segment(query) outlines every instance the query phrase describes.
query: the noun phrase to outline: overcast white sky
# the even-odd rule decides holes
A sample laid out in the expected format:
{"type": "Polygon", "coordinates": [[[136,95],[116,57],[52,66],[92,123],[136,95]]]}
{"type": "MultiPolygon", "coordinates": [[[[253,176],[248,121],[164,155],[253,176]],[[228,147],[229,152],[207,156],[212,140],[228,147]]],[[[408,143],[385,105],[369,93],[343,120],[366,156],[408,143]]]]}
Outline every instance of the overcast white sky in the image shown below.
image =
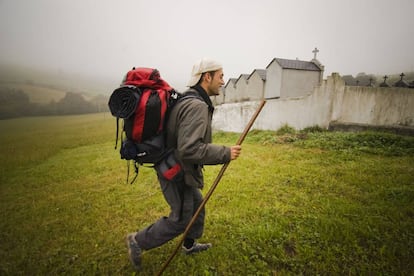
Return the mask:
{"type": "Polygon", "coordinates": [[[198,59],[205,56],[217,59],[223,63],[226,80],[231,77],[237,77],[241,74],[249,74],[256,68],[264,69],[274,57],[291,59],[312,60],[312,49],[319,48],[318,59],[325,67],[325,78],[333,72],[355,75],[360,72],[379,74],[414,71],[414,0],[408,0],[206,0],[58,0],[0,0],[0,63],[10,63],[44,67],[65,72],[76,72],[99,76],[118,82],[131,66],[154,67],[159,69],[163,78],[179,90],[183,89],[188,81],[193,63],[198,59]]]}

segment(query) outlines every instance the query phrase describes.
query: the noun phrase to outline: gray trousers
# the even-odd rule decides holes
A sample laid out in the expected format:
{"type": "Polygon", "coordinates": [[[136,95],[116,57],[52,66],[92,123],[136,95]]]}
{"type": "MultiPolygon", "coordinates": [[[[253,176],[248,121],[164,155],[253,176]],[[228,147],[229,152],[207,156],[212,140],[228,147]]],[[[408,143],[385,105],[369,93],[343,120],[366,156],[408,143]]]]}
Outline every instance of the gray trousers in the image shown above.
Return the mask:
{"type": "MultiPolygon", "coordinates": [[[[135,237],[140,247],[145,250],[157,247],[165,243],[183,233],[191,219],[203,200],[202,195],[199,189],[187,185],[183,182],[169,182],[164,179],[159,177],[160,186],[166,201],[169,204],[171,211],[168,217],[162,217],[153,224],[139,231],[135,237]]],[[[203,209],[188,233],[186,238],[198,239],[202,236],[204,225],[205,210],[203,209]]]]}

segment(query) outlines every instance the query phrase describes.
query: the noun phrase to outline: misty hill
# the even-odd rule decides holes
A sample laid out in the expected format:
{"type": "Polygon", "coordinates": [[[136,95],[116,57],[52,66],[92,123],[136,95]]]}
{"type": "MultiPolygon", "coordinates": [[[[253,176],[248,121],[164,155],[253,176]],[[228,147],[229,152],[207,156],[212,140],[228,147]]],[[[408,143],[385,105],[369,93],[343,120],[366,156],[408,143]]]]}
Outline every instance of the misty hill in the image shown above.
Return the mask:
{"type": "Polygon", "coordinates": [[[80,114],[98,112],[103,112],[108,111],[107,104],[109,96],[118,84],[106,80],[61,72],[51,72],[15,66],[6,66],[0,66],[0,119],[20,117],[25,116],[80,114]]]}
{"type": "Polygon", "coordinates": [[[0,91],[8,90],[17,91],[21,91],[25,93],[28,97],[30,102],[40,104],[47,104],[54,101],[58,101],[65,97],[66,91],[58,88],[54,88],[35,84],[26,83],[22,83],[14,82],[16,83],[6,82],[0,82],[0,91]]]}
{"type": "Polygon", "coordinates": [[[114,80],[109,80],[94,76],[88,76],[56,70],[56,71],[45,70],[12,65],[0,65],[0,85],[13,84],[20,84],[31,85],[37,87],[41,87],[68,92],[81,93],[87,95],[94,96],[100,94],[108,96],[119,83],[119,81],[114,78],[114,80]]]}

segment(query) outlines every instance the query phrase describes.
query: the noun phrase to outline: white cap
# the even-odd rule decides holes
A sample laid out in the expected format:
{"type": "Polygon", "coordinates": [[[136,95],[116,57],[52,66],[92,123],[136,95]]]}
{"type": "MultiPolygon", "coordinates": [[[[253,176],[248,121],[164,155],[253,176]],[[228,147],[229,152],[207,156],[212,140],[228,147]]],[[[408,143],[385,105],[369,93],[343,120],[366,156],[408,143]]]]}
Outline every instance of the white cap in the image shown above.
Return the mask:
{"type": "Polygon", "coordinates": [[[195,85],[199,82],[201,75],[206,72],[216,71],[217,70],[222,69],[222,64],[212,59],[208,58],[203,58],[194,64],[192,69],[191,78],[187,85],[189,87],[191,87],[195,85]]]}

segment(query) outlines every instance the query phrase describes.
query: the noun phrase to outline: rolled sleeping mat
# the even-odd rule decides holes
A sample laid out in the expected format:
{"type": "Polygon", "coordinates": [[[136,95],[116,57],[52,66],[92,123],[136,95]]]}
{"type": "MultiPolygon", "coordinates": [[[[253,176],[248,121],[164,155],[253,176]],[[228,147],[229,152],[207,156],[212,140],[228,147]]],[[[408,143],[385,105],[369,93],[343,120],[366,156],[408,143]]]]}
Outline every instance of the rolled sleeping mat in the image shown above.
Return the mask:
{"type": "Polygon", "coordinates": [[[125,85],[127,86],[122,86],[114,90],[110,97],[108,104],[111,113],[114,117],[126,119],[133,115],[135,111],[140,98],[141,93],[139,88],[135,86],[125,85]]]}

